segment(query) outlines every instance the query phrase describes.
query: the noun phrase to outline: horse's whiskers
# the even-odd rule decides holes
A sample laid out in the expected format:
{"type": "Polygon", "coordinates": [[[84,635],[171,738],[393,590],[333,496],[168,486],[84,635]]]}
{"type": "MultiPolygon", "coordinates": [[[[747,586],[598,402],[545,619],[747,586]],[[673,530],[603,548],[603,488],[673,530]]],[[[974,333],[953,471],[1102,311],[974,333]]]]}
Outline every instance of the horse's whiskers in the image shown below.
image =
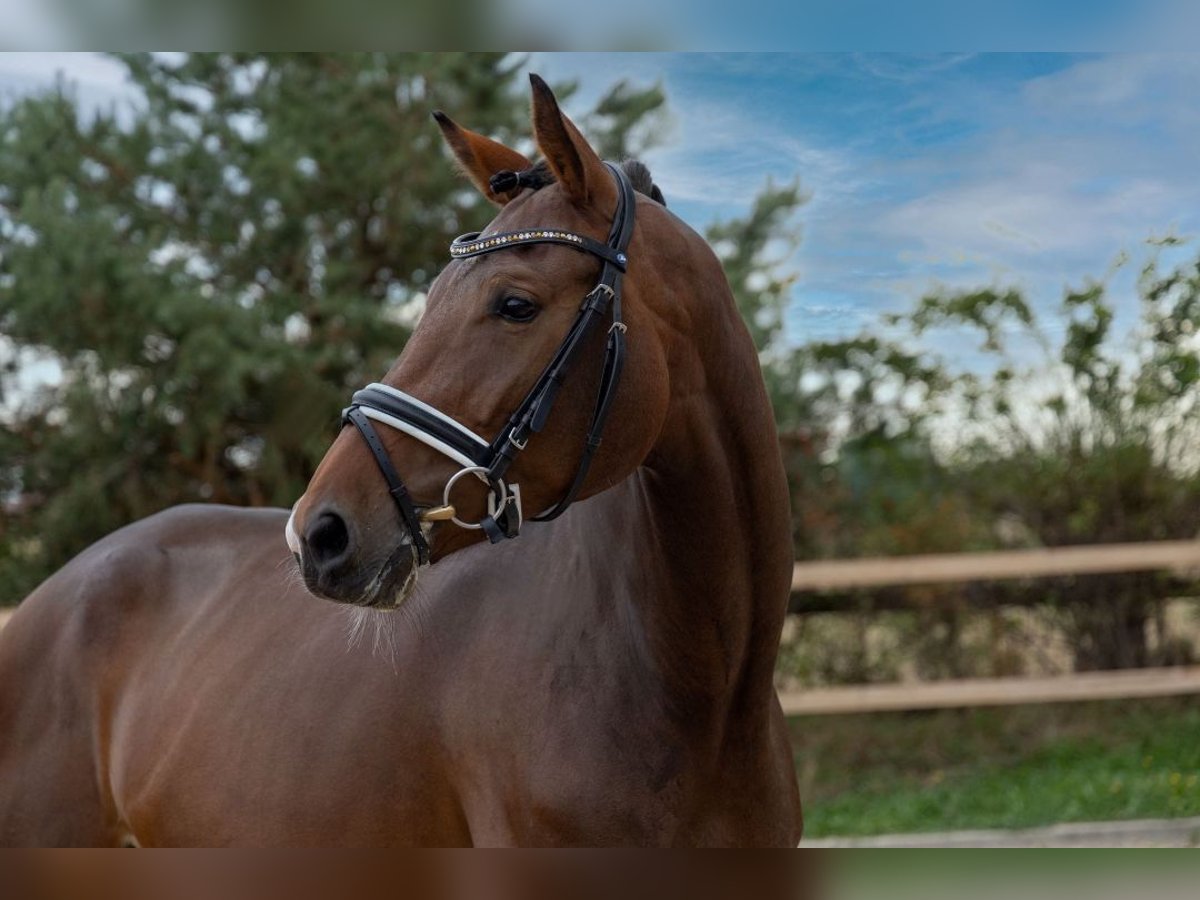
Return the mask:
{"type": "Polygon", "coordinates": [[[395,635],[391,624],[393,620],[387,611],[355,606],[347,608],[348,617],[347,638],[347,652],[352,652],[360,646],[364,639],[369,625],[373,627],[371,650],[371,656],[379,656],[381,651],[394,670],[397,671],[395,635]]]}
{"type": "Polygon", "coordinates": [[[401,613],[405,615],[406,620],[412,624],[412,628],[417,634],[417,639],[420,640],[428,619],[430,606],[427,601],[428,594],[426,584],[418,578],[413,585],[410,598],[401,609],[401,613]]]}
{"type": "Polygon", "coordinates": [[[280,559],[274,568],[285,593],[292,588],[306,588],[298,565],[296,565],[294,559],[289,556],[280,559]]]}
{"type": "Polygon", "coordinates": [[[353,651],[361,641],[362,637],[370,611],[366,607],[346,607],[347,621],[347,652],[353,651]]]}

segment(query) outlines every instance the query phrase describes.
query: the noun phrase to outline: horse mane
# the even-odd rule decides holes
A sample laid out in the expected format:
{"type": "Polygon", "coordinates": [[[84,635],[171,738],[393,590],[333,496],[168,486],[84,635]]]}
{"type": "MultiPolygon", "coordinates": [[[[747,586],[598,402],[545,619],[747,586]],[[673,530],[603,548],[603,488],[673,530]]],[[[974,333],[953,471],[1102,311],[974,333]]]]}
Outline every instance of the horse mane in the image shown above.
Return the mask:
{"type": "MultiPolygon", "coordinates": [[[[665,207],[666,201],[660,189],[653,181],[649,168],[637,159],[626,159],[619,164],[622,169],[629,178],[634,190],[656,201],[665,207]]],[[[544,159],[519,173],[519,182],[522,187],[527,187],[536,191],[556,182],[556,177],[544,159]]]]}

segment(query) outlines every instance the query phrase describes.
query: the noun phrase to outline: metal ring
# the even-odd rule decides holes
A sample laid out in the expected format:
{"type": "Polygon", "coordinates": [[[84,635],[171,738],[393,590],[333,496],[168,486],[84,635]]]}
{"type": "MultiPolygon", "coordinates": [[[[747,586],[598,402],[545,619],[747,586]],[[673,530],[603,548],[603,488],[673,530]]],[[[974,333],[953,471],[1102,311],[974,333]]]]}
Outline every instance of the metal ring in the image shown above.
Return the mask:
{"type": "MultiPolygon", "coordinates": [[[[481,466],[465,467],[453,475],[446,483],[443,495],[443,506],[453,506],[450,502],[450,493],[455,483],[464,475],[469,473],[474,475],[490,487],[494,495],[498,492],[504,502],[487,515],[496,515],[508,505],[509,499],[508,489],[503,479],[497,478],[494,484],[487,476],[488,468],[481,466]]],[[[469,530],[478,530],[482,528],[482,521],[475,523],[464,522],[456,516],[451,517],[450,521],[462,528],[469,530]]],[[[494,500],[489,506],[494,505],[494,500]]]]}

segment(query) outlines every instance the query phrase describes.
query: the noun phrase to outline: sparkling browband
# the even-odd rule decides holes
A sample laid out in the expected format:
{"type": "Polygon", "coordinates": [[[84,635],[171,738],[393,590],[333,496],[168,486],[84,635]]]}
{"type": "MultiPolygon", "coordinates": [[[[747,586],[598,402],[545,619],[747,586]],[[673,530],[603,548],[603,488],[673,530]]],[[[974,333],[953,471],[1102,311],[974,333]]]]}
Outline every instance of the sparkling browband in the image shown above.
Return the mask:
{"type": "Polygon", "coordinates": [[[482,250],[509,244],[539,241],[562,241],[582,245],[582,238],[574,233],[555,231],[527,231],[505,233],[482,239],[478,238],[478,233],[462,236],[454,240],[450,248],[450,256],[463,256],[482,250]]]}
{"type": "Polygon", "coordinates": [[[450,256],[455,259],[479,255],[501,249],[527,244],[551,243],[567,245],[586,251],[607,261],[624,271],[627,261],[625,253],[614,249],[607,244],[588,237],[570,232],[550,229],[538,229],[526,231],[508,232],[481,238],[478,232],[465,234],[455,239],[450,246],[450,256]]]}

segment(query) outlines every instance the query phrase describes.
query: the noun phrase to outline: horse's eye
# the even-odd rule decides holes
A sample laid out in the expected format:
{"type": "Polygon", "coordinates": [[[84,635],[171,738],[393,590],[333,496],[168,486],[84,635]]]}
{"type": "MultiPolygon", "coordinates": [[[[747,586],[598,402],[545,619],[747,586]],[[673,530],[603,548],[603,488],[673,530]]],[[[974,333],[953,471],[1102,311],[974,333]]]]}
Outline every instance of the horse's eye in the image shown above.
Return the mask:
{"type": "Polygon", "coordinates": [[[533,320],[539,312],[539,307],[529,299],[517,296],[505,296],[497,304],[495,308],[495,314],[509,321],[516,323],[527,323],[533,320]]]}

